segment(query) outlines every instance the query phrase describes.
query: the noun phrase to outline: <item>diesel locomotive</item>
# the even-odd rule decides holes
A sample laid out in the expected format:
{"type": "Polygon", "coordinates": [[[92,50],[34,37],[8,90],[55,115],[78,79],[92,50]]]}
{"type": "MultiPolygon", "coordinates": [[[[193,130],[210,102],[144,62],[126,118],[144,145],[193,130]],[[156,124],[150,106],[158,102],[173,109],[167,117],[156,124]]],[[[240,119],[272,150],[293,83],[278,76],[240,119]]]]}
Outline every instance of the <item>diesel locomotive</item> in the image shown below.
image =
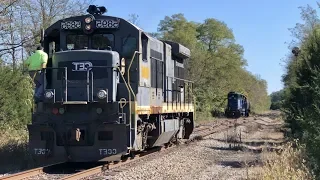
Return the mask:
{"type": "Polygon", "coordinates": [[[190,55],[190,50],[181,44],[171,41],[158,40],[152,37],[135,25],[121,18],[103,15],[107,8],[90,5],[85,15],[71,17],[59,20],[43,31],[41,43],[49,57],[47,66],[43,74],[45,78],[44,96],[41,101],[36,104],[32,114],[32,123],[28,125],[29,139],[29,150],[35,160],[81,162],[106,161],[119,161],[123,156],[131,155],[149,148],[162,146],[178,139],[188,139],[194,128],[194,107],[191,81],[186,80],[186,63],[190,55]]]}
{"type": "Polygon", "coordinates": [[[250,110],[250,103],[245,95],[235,92],[229,92],[227,96],[228,97],[227,106],[225,110],[225,116],[228,118],[238,118],[242,116],[247,117],[249,116],[250,110]]]}

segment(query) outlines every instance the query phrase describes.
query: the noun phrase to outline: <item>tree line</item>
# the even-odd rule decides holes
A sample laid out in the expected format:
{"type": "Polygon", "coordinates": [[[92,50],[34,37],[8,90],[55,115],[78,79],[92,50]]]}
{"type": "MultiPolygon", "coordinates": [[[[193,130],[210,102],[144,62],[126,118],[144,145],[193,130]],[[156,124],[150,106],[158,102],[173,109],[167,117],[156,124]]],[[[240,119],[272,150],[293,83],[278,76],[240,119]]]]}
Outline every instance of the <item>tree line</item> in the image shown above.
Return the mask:
{"type": "MultiPolygon", "coordinates": [[[[186,19],[183,14],[180,13],[165,17],[159,23],[157,32],[151,32],[150,35],[160,39],[177,41],[190,49],[192,56],[189,60],[187,65],[188,69],[187,78],[194,81],[194,98],[196,103],[197,111],[205,115],[218,115],[224,112],[227,100],[227,93],[230,91],[236,91],[247,95],[252,106],[252,110],[256,112],[262,111],[268,109],[270,105],[270,99],[267,93],[267,82],[259,77],[259,75],[255,75],[244,69],[248,62],[243,58],[244,49],[241,45],[237,44],[235,38],[231,29],[223,22],[213,18],[206,19],[202,22],[193,22],[186,19]]],[[[32,85],[31,80],[24,72],[21,64],[34,50],[40,39],[40,29],[48,27],[59,19],[77,15],[86,14],[86,8],[94,1],[88,0],[36,0],[1,0],[0,5],[0,83],[0,116],[0,127],[7,127],[3,124],[11,124],[8,122],[14,122],[14,127],[20,127],[19,123],[23,125],[30,121],[31,116],[30,109],[32,105],[32,85]]],[[[139,23],[138,15],[134,14],[130,14],[128,20],[139,23]]]]}
{"type": "Polygon", "coordinates": [[[300,7],[301,11],[301,18],[304,23],[297,23],[295,27],[290,29],[291,33],[294,38],[290,44],[288,53],[286,59],[286,73],[281,77],[285,87],[278,93],[279,97],[278,101],[287,123],[292,132],[289,136],[299,139],[306,147],[306,152],[309,158],[307,161],[311,170],[319,177],[320,169],[320,123],[319,119],[320,115],[320,53],[320,20],[315,9],[308,5],[305,7],[300,7]]]}
{"type": "Polygon", "coordinates": [[[191,57],[188,62],[188,78],[194,81],[194,88],[197,111],[206,114],[218,115],[224,112],[226,105],[228,92],[233,91],[240,92],[247,96],[251,103],[253,112],[263,111],[269,108],[271,103],[267,91],[267,82],[258,75],[255,75],[244,69],[248,62],[243,58],[244,49],[241,45],[237,44],[232,31],[225,23],[214,18],[210,18],[206,19],[202,22],[193,22],[186,19],[182,13],[167,16],[158,24],[158,31],[150,34],[156,38],[175,41],[180,43],[187,47],[191,50],[191,57]]]}

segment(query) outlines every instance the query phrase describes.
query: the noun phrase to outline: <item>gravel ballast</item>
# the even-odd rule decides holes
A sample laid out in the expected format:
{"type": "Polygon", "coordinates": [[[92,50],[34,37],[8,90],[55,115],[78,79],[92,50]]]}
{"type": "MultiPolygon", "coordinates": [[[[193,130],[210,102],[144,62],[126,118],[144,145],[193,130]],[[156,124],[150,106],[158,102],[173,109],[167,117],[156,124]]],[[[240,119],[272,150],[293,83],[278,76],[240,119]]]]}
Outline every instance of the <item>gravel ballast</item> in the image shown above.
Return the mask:
{"type": "MultiPolygon", "coordinates": [[[[249,176],[261,165],[262,159],[262,154],[240,149],[236,147],[233,147],[234,143],[223,142],[231,136],[235,136],[234,128],[231,128],[225,131],[209,135],[201,140],[192,143],[188,145],[182,145],[163,152],[156,153],[150,157],[133,164],[129,164],[115,170],[111,170],[85,179],[117,179],[121,180],[130,179],[141,179],[145,180],[150,179],[198,179],[202,180],[209,179],[245,179],[249,176]]],[[[241,131],[242,140],[250,141],[250,139],[260,139],[261,134],[265,133],[271,137],[272,131],[265,132],[261,127],[254,129],[247,130],[245,125],[252,123],[258,123],[252,118],[247,118],[248,123],[236,128],[237,135],[241,131]]],[[[264,123],[273,123],[271,119],[266,120],[260,120],[264,123]]]]}

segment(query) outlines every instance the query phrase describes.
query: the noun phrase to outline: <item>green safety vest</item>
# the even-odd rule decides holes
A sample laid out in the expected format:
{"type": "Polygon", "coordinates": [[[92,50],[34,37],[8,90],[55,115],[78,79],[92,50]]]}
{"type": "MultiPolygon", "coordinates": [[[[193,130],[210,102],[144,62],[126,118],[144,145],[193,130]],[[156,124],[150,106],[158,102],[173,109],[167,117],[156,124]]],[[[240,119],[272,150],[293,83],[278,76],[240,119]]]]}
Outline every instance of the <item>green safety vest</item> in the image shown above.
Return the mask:
{"type": "Polygon", "coordinates": [[[48,54],[41,50],[36,50],[35,53],[30,56],[25,62],[26,65],[28,65],[28,70],[30,71],[37,70],[41,70],[42,68],[42,64],[45,63],[46,65],[48,58],[48,54]]]}

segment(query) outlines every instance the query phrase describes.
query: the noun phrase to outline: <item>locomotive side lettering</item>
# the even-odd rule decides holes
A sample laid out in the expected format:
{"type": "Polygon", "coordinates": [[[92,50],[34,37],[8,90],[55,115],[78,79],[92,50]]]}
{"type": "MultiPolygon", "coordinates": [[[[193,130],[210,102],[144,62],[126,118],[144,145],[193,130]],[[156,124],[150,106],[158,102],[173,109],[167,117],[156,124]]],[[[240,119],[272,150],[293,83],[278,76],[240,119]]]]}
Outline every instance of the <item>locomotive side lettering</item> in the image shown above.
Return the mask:
{"type": "Polygon", "coordinates": [[[99,149],[100,155],[113,155],[117,154],[117,150],[115,149],[99,149]]]}
{"type": "Polygon", "coordinates": [[[42,155],[49,154],[50,153],[50,149],[36,148],[34,148],[34,154],[37,155],[42,155]]]}

